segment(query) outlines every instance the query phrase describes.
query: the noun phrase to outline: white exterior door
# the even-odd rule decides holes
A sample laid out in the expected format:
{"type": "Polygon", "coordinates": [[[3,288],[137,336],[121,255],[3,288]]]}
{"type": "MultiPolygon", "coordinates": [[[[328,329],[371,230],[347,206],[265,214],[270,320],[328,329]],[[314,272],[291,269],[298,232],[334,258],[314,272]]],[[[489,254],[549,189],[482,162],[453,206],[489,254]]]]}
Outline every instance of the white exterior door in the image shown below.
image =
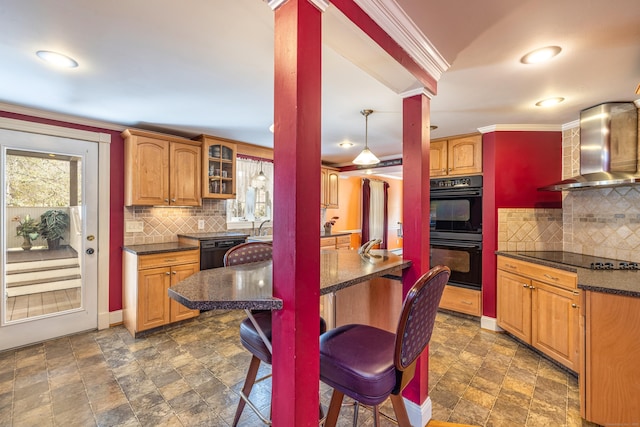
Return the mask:
{"type": "Polygon", "coordinates": [[[3,298],[0,307],[0,350],[19,347],[86,330],[96,329],[98,325],[98,161],[99,143],[86,140],[14,130],[0,129],[1,192],[0,197],[2,212],[1,237],[0,286],[3,298]]]}

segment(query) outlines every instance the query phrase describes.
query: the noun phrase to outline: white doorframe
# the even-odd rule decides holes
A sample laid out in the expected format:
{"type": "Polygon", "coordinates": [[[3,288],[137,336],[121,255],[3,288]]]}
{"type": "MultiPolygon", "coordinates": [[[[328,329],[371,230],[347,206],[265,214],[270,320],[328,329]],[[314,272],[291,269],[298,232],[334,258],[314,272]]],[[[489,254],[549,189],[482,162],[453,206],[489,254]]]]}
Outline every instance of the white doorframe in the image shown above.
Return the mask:
{"type": "Polygon", "coordinates": [[[25,121],[0,117],[0,128],[10,130],[83,140],[98,143],[99,168],[98,181],[98,258],[98,329],[104,329],[109,327],[109,261],[110,239],[109,229],[110,217],[110,151],[111,135],[107,133],[94,132],[25,121]]]}

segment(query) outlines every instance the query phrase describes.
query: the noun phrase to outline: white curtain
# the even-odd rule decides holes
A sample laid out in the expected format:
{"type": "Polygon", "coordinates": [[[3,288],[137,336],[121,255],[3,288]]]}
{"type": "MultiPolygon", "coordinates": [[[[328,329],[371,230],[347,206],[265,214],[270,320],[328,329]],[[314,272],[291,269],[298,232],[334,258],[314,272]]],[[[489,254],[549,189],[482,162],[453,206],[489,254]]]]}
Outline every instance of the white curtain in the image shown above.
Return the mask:
{"type": "Polygon", "coordinates": [[[236,158],[236,198],[227,201],[227,222],[242,221],[249,221],[271,219],[273,203],[272,199],[273,193],[273,163],[270,161],[263,161],[246,158],[236,158]],[[257,184],[254,178],[259,174],[261,169],[267,179],[263,186],[257,184]]]}
{"type": "Polygon", "coordinates": [[[383,239],[384,233],[384,182],[382,181],[372,179],[370,182],[370,196],[369,231],[369,239],[383,239]]]}

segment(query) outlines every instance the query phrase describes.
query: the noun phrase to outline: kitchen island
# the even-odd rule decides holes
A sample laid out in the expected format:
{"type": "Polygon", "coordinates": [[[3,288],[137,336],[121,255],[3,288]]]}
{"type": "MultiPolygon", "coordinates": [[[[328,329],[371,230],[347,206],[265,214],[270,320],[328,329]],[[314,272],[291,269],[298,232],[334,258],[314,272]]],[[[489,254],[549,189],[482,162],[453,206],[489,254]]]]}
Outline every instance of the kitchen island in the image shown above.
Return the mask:
{"type": "MultiPolygon", "coordinates": [[[[202,310],[219,309],[242,309],[273,310],[282,309],[282,301],[272,296],[272,260],[255,263],[205,270],[199,272],[169,288],[169,296],[189,308],[202,310]]],[[[320,295],[332,294],[340,290],[377,277],[386,276],[393,276],[400,280],[402,270],[410,266],[411,262],[386,250],[372,250],[369,255],[361,255],[354,251],[330,250],[321,250],[320,261],[320,295]]]]}
{"type": "MultiPolygon", "coordinates": [[[[589,421],[604,425],[640,425],[640,366],[637,362],[640,358],[640,272],[636,262],[600,258],[565,252],[496,252],[500,256],[577,274],[577,288],[582,291],[576,308],[580,312],[579,347],[580,365],[579,373],[581,408],[581,416],[589,421]]],[[[551,323],[552,329],[562,326],[551,323]]],[[[533,286],[532,293],[540,287],[533,286]]]]}

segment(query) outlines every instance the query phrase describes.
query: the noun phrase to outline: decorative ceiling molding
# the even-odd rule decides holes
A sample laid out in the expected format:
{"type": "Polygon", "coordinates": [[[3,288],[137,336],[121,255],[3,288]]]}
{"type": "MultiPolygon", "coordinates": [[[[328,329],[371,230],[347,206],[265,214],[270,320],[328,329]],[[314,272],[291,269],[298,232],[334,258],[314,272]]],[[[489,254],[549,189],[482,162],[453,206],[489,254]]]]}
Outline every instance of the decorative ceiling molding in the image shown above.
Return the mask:
{"type": "Polygon", "coordinates": [[[131,127],[122,125],[70,115],[41,110],[33,108],[19,106],[0,102],[0,111],[30,116],[40,118],[58,121],[110,130],[117,131],[122,131],[131,127]]]}
{"type": "Polygon", "coordinates": [[[353,0],[356,4],[380,26],[391,38],[415,60],[417,64],[429,73],[437,82],[450,65],[446,60],[396,2],[395,0],[353,0]]]}
{"type": "Polygon", "coordinates": [[[400,93],[401,98],[406,98],[411,97],[417,95],[424,95],[431,99],[436,95],[432,93],[426,88],[418,88],[410,90],[400,93]]]}
{"type": "Polygon", "coordinates": [[[499,131],[516,131],[539,132],[557,132],[562,130],[562,126],[560,125],[524,124],[495,124],[497,125],[492,125],[478,128],[478,131],[482,133],[482,134],[499,131]]]}
{"type": "MultiPolygon", "coordinates": [[[[308,0],[309,2],[322,12],[324,12],[328,8],[329,4],[329,0],[308,0]]],[[[265,0],[274,12],[275,10],[283,4],[288,0],[265,0]]]]}

